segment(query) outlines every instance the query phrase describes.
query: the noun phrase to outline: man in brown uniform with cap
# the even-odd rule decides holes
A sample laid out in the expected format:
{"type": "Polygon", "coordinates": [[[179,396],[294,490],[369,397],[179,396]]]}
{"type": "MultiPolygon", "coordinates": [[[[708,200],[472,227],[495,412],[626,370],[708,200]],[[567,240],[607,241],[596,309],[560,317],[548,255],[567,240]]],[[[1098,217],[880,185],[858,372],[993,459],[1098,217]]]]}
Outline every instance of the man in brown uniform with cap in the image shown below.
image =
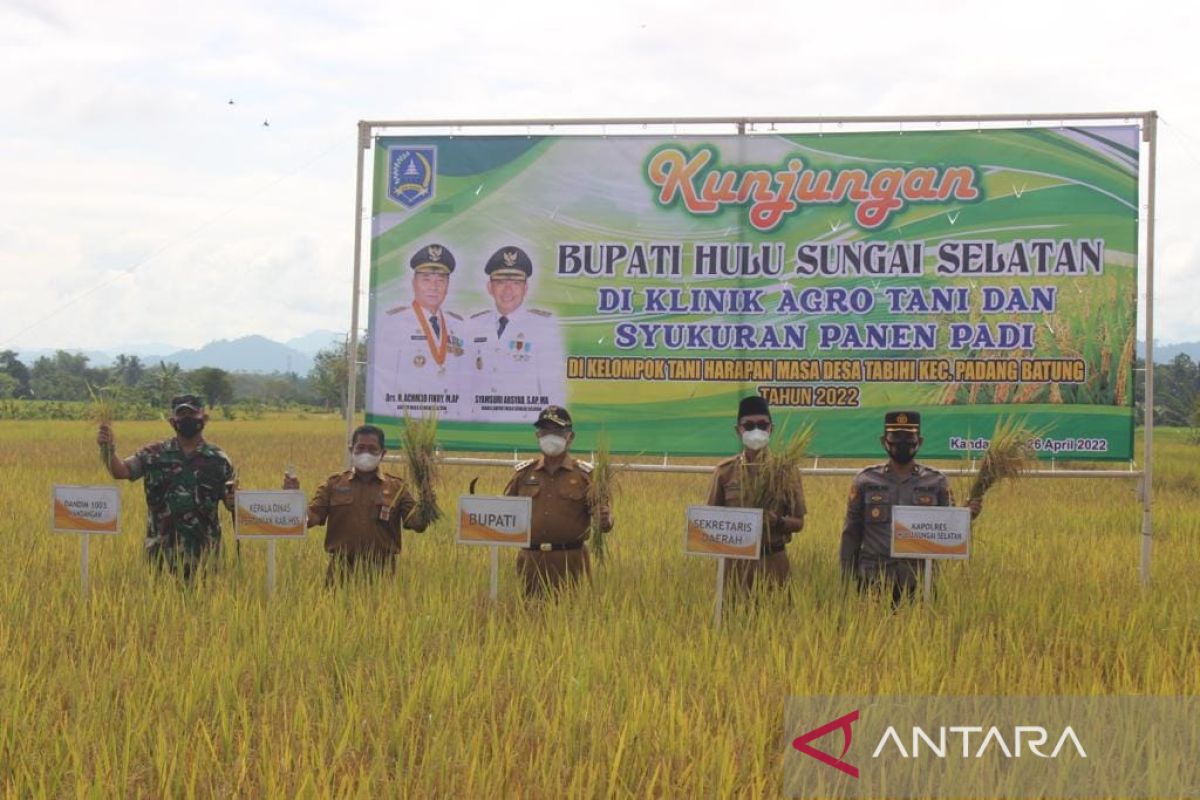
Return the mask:
{"type": "Polygon", "coordinates": [[[532,497],[532,531],[531,546],[520,551],[516,566],[522,577],[526,596],[538,597],[565,584],[577,582],[581,575],[590,575],[590,563],[586,545],[592,516],[596,515],[601,531],[607,532],[612,529],[613,521],[609,506],[590,506],[588,498],[592,465],[571,458],[568,449],[574,438],[571,416],[560,406],[549,406],[542,410],[534,424],[542,456],[519,464],[504,491],[505,496],[532,497]]]}
{"type": "MultiPolygon", "coordinates": [[[[952,506],[954,501],[947,477],[937,470],[914,461],[915,454],[923,442],[920,432],[920,413],[913,411],[892,411],[885,415],[884,434],[879,440],[890,457],[887,462],[866,468],[855,477],[851,487],[842,535],[840,558],[843,573],[855,581],[861,591],[876,586],[892,596],[893,605],[913,594],[923,578],[923,559],[892,558],[890,554],[892,507],[896,505],[917,506],[952,506]]],[[[968,505],[973,520],[982,510],[982,500],[972,500],[968,505]]]]}
{"type": "MultiPolygon", "coordinates": [[[[800,473],[796,472],[791,498],[779,498],[764,511],[766,527],[761,555],[758,559],[729,559],[725,571],[726,588],[735,588],[748,592],[760,577],[765,579],[767,586],[784,586],[790,574],[790,565],[785,549],[793,534],[803,528],[806,510],[800,473]]],[[[765,398],[755,395],[741,399],[735,431],[743,445],[742,452],[717,464],[708,495],[707,506],[746,507],[745,483],[747,472],[755,469],[767,454],[766,446],[773,428],[769,406],[765,398]]]]}
{"type": "MultiPolygon", "coordinates": [[[[332,475],[319,487],[308,508],[308,527],[327,525],[325,549],[331,556],[326,576],[327,585],[353,571],[359,571],[372,576],[395,569],[395,558],[401,550],[400,526],[419,532],[427,527],[426,511],[414,500],[402,479],[381,472],[378,467],[386,450],[384,432],[376,426],[362,425],[353,432],[350,448],[353,466],[350,470],[332,475]]],[[[299,489],[299,478],[285,477],[283,489],[299,489]]]]}

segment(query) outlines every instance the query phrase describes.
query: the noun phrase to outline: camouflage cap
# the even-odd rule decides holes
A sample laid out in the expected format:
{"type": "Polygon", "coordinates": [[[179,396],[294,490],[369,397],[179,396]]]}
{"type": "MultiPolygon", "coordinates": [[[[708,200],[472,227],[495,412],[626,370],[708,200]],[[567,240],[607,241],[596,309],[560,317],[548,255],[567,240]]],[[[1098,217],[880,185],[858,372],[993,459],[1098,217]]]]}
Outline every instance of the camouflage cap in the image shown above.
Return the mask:
{"type": "Polygon", "coordinates": [[[182,409],[188,409],[197,412],[203,410],[204,406],[203,398],[195,394],[181,394],[173,397],[169,403],[173,413],[175,413],[182,409]]]}
{"type": "Polygon", "coordinates": [[[572,421],[570,416],[566,409],[559,406],[551,405],[542,410],[539,414],[534,424],[534,428],[549,428],[570,429],[572,426],[572,421]]]}

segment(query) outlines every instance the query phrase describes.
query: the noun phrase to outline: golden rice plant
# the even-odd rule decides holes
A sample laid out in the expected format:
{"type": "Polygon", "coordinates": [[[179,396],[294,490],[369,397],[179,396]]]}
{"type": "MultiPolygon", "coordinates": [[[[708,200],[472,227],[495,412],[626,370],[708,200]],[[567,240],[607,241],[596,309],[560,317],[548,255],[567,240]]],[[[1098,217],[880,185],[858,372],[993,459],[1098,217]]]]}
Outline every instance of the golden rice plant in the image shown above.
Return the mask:
{"type": "Polygon", "coordinates": [[[795,434],[785,439],[779,446],[766,448],[753,463],[747,463],[744,459],[739,462],[739,479],[747,507],[769,511],[794,507],[803,501],[801,484],[799,478],[801,464],[813,439],[814,429],[811,424],[802,428],[795,434]]]}
{"type": "MultiPolygon", "coordinates": [[[[89,419],[98,426],[102,425],[107,426],[111,429],[111,425],[117,413],[117,405],[105,387],[96,390],[87,382],[87,388],[92,400],[88,413],[89,419]]],[[[107,470],[111,458],[112,449],[110,444],[100,444],[100,456],[103,464],[107,470]]]]}
{"type": "Polygon", "coordinates": [[[437,441],[437,419],[435,414],[431,413],[421,419],[406,415],[401,437],[404,456],[410,482],[414,488],[418,505],[417,513],[428,522],[434,522],[443,516],[438,504],[435,488],[438,472],[436,453],[437,441]]]}
{"type": "Polygon", "coordinates": [[[969,499],[982,499],[986,492],[1002,480],[1018,478],[1036,462],[1036,453],[1031,446],[1031,440],[1044,435],[1045,431],[1030,431],[1022,422],[1012,418],[1001,418],[997,422],[979,471],[970,488],[969,499]]]}
{"type": "MultiPolygon", "coordinates": [[[[607,506],[611,509],[617,484],[617,468],[612,462],[608,437],[605,433],[600,433],[597,438],[588,493],[589,507],[607,506]]],[[[593,551],[598,561],[602,563],[606,557],[607,534],[602,530],[597,517],[593,514],[590,524],[590,539],[593,545],[593,551]]]]}

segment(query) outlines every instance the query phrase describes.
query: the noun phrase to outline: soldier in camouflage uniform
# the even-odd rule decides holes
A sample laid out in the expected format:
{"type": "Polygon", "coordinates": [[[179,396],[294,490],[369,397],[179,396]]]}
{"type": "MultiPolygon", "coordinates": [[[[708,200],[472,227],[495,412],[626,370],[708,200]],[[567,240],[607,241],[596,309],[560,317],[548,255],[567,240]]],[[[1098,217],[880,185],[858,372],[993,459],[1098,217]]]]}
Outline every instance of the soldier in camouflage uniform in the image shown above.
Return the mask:
{"type": "MultiPolygon", "coordinates": [[[[885,414],[884,434],[879,440],[889,455],[888,462],[866,468],[855,477],[851,487],[843,529],[840,556],[843,573],[863,591],[875,586],[891,596],[894,606],[913,594],[923,579],[924,559],[891,558],[891,511],[893,506],[953,506],[954,500],[947,477],[939,471],[914,461],[915,454],[923,442],[920,432],[920,413],[912,411],[896,411],[885,414]]],[[[968,503],[973,520],[982,510],[982,500],[973,500],[968,503]]]]}
{"type": "Polygon", "coordinates": [[[170,423],[177,433],[173,438],[146,446],[126,459],[118,458],[111,427],[100,425],[97,442],[108,449],[108,470],[115,479],[143,480],[148,511],[145,550],[151,561],[189,579],[205,559],[218,556],[221,537],[218,504],[223,502],[232,512],[236,470],[221,449],[205,441],[201,434],[207,419],[203,401],[197,395],[185,394],[172,398],[170,423]]]}

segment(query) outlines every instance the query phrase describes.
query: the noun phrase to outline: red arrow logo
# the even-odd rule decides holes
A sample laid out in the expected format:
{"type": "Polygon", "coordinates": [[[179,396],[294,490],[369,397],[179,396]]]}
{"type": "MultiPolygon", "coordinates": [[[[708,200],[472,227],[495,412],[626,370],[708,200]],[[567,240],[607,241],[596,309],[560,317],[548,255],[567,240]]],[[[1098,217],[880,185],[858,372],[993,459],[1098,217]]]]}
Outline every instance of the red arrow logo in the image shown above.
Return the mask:
{"type": "Polygon", "coordinates": [[[796,750],[840,771],[856,779],[859,777],[859,770],[854,766],[842,760],[850,748],[852,736],[852,724],[859,719],[859,710],[852,712],[805,733],[793,740],[792,745],[796,750]],[[844,744],[841,754],[836,758],[828,753],[810,746],[810,742],[821,738],[838,729],[843,732],[844,744]]]}

